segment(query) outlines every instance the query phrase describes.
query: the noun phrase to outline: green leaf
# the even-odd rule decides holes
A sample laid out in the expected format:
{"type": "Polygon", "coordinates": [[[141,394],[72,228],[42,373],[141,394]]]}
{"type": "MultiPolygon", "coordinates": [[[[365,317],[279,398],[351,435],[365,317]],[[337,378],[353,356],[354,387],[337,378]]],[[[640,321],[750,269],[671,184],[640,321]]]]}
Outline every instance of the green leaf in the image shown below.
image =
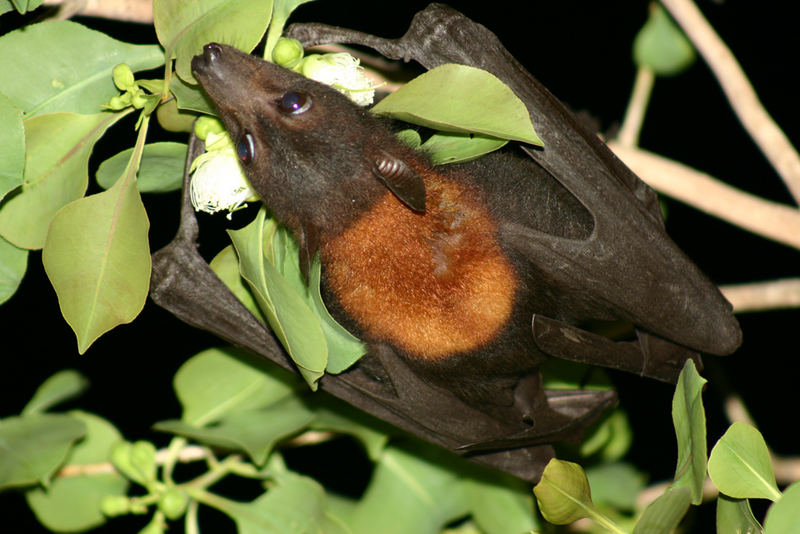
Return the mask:
{"type": "Polygon", "coordinates": [[[309,427],[316,430],[328,431],[353,436],[363,445],[370,460],[377,462],[386,446],[388,439],[389,428],[382,429],[384,423],[341,401],[328,397],[315,408],[316,417],[309,427]]]}
{"type": "Polygon", "coordinates": [[[452,458],[436,451],[429,450],[431,454],[418,455],[419,449],[412,453],[396,447],[387,447],[375,468],[370,484],[349,518],[344,518],[355,534],[373,534],[379,524],[381,534],[438,534],[446,524],[468,513],[468,502],[464,486],[452,466],[452,458]]]}
{"type": "Polygon", "coordinates": [[[266,317],[273,331],[298,367],[301,374],[311,388],[315,390],[317,380],[323,375],[327,362],[328,354],[327,343],[319,323],[310,308],[292,286],[264,256],[264,223],[265,211],[262,207],[254,222],[239,231],[228,231],[240,260],[240,272],[249,285],[261,310],[266,317]]]}
{"type": "Polygon", "coordinates": [[[587,457],[597,454],[604,460],[608,462],[615,462],[624,456],[629,449],[633,440],[633,433],[626,414],[622,409],[616,409],[607,417],[591,426],[587,431],[579,447],[581,457],[587,457]]]}
{"type": "Polygon", "coordinates": [[[287,472],[277,477],[276,482],[266,493],[249,503],[240,503],[215,496],[203,501],[226,514],[236,523],[238,534],[315,534],[319,533],[332,534],[346,534],[348,531],[334,521],[326,511],[326,497],[323,488],[312,479],[287,472]]]}
{"type": "Polygon", "coordinates": [[[218,421],[229,414],[241,411],[253,411],[275,404],[292,394],[298,383],[290,373],[275,366],[267,373],[243,361],[247,356],[242,350],[230,348],[212,348],[195,355],[182,365],[174,376],[174,388],[183,408],[182,421],[192,426],[201,427],[218,421]]]}
{"type": "Polygon", "coordinates": [[[712,480],[722,493],[734,498],[763,498],[775,501],[780,497],[767,446],[762,435],[754,427],[742,422],[734,422],[713,448],[708,463],[708,471],[712,480]]]}
{"type": "Polygon", "coordinates": [[[765,518],[764,529],[764,534],[797,534],[800,523],[800,482],[795,482],[786,489],[780,499],[773,504],[768,510],[765,518]]]}
{"type": "Polygon", "coordinates": [[[233,245],[228,245],[213,258],[209,265],[212,270],[217,276],[255,318],[266,325],[266,320],[253,296],[251,291],[242,278],[239,271],[239,260],[233,245]]]}
{"type": "MultiPolygon", "coordinates": [[[[127,494],[129,482],[113,470],[87,469],[86,471],[56,478],[47,489],[37,488],[26,493],[27,502],[41,523],[50,530],[60,532],[71,532],[87,530],[105,524],[106,518],[100,509],[101,503],[106,496],[115,495],[121,496],[127,494]]],[[[123,439],[117,429],[107,421],[93,414],[77,411],[68,413],[86,425],[86,436],[72,449],[67,460],[67,466],[72,470],[80,467],[101,465],[109,460],[112,445],[123,439]]]]}
{"type": "Polygon", "coordinates": [[[679,73],[690,67],[695,60],[696,55],[693,46],[663,7],[654,3],[651,8],[649,18],[635,38],[633,45],[633,54],[635,63],[639,66],[648,68],[658,75],[663,76],[671,76],[679,73]]]}
{"type": "Polygon", "coordinates": [[[638,494],[645,488],[646,476],[630,464],[620,462],[618,463],[601,463],[586,470],[586,475],[592,490],[593,501],[599,504],[605,504],[621,511],[630,512],[636,510],[638,494]]]}
{"type": "MultiPolygon", "coordinates": [[[[185,143],[167,142],[145,144],[137,179],[137,187],[141,193],[160,193],[179,190],[182,186],[187,147],[185,143]]],[[[134,150],[133,146],[104,161],[99,167],[96,176],[97,183],[105,189],[112,187],[119,177],[123,175],[134,150]]]]}
{"type": "Polygon", "coordinates": [[[99,336],[118,325],[132,321],[143,308],[149,288],[151,266],[148,239],[149,222],[133,177],[130,173],[107,191],[74,201],[60,210],[54,218],[47,236],[42,259],[47,274],[57,294],[63,316],[76,334],[79,352],[83,353],[99,336]]]}
{"type": "Polygon", "coordinates": [[[277,442],[296,433],[306,427],[314,417],[313,412],[309,409],[296,397],[289,397],[265,409],[246,411],[236,411],[228,414],[215,424],[200,428],[175,420],[162,421],[153,426],[156,430],[178,434],[208,445],[246,452],[256,465],[263,465],[271,451],[277,442]]]}
{"type": "Polygon", "coordinates": [[[514,140],[540,146],[544,144],[534,131],[526,106],[506,85],[493,75],[483,70],[462,65],[446,64],[435,68],[414,79],[394,93],[388,96],[372,108],[373,113],[387,115],[400,120],[447,132],[477,133],[496,138],[514,140]]]}
{"type": "Polygon", "coordinates": [[[548,522],[559,525],[568,524],[586,517],[593,517],[598,513],[592,503],[590,487],[584,471],[579,464],[564,461],[554,458],[547,464],[540,481],[534,488],[534,493],[537,499],[541,513],[548,522]]]}
{"type": "Polygon", "coordinates": [[[509,140],[465,133],[440,132],[433,135],[419,148],[431,158],[432,164],[436,165],[465,162],[473,160],[498,149],[507,144],[509,140]]]}
{"type": "Polygon", "coordinates": [[[533,497],[530,490],[530,485],[517,479],[503,477],[496,482],[471,477],[464,480],[465,488],[469,509],[475,522],[485,534],[520,534],[538,531],[540,526],[534,515],[535,506],[533,497]]]}
{"type": "Polygon", "coordinates": [[[716,530],[717,534],[760,534],[764,531],[753,515],[748,499],[735,499],[720,493],[718,498],[716,518],[717,526],[716,530]]]}
{"type": "Polygon", "coordinates": [[[164,129],[171,132],[186,133],[192,132],[194,123],[198,117],[197,113],[192,112],[179,109],[176,98],[172,98],[159,105],[156,111],[156,115],[160,126],[164,129]]]}
{"type": "Polygon", "coordinates": [[[268,222],[271,235],[271,245],[267,250],[267,258],[309,307],[316,317],[325,337],[328,353],[328,360],[326,371],[334,374],[341,373],[355,363],[367,350],[366,345],[340,325],[330,316],[321,296],[321,264],[317,255],[310,266],[308,286],[303,278],[299,264],[299,248],[296,241],[284,226],[268,222]]]}
{"type": "Polygon", "coordinates": [[[85,391],[88,386],[88,381],[80,372],[69,369],[58,372],[47,379],[39,386],[32,398],[25,407],[22,412],[23,415],[39,413],[45,412],[54,406],[79,395],[85,391]]]}
{"type": "Polygon", "coordinates": [[[83,114],[98,113],[110,98],[119,94],[112,80],[112,68],[120,63],[127,63],[133,71],[152,69],[164,64],[164,54],[157,45],[135,45],[117,41],[102,33],[69,21],[49,21],[23,28],[5,35],[0,41],[0,90],[30,117],[37,114],[65,111],[83,114]]]}
{"type": "Polygon", "coordinates": [[[28,251],[17,247],[0,237],[0,304],[4,303],[15,293],[25,274],[27,266],[28,251]]]}
{"type": "Polygon", "coordinates": [[[189,85],[178,77],[173,77],[170,83],[170,89],[176,100],[179,109],[192,111],[211,115],[215,115],[216,111],[212,103],[209,101],[207,96],[199,85],[189,85]]]}
{"type": "Polygon", "coordinates": [[[647,507],[637,522],[632,534],[670,534],[676,529],[687,512],[691,502],[691,492],[689,487],[672,487],[647,507]]]}
{"type": "Polygon", "coordinates": [[[86,430],[85,424],[72,416],[60,414],[32,414],[22,417],[12,417],[0,420],[0,489],[17,486],[31,485],[40,482],[47,485],[53,472],[63,464],[74,442],[83,436],[86,430]]]}
{"type": "Polygon", "coordinates": [[[27,151],[23,185],[19,193],[5,200],[0,206],[0,235],[20,248],[38,249],[43,247],[50,224],[56,212],[70,202],[82,197],[88,185],[88,161],[94,144],[110,126],[123,117],[124,113],[100,113],[93,115],[79,115],[71,113],[56,113],[34,117],[25,121],[27,151]]]}
{"type": "Polygon", "coordinates": [[[691,502],[696,505],[702,503],[702,489],[706,474],[707,449],[706,440],[706,425],[705,414],[702,399],[702,391],[706,380],[699,375],[692,360],[687,360],[680,374],[673,398],[672,409],[672,416],[677,438],[678,452],[678,458],[675,475],[674,487],[686,487],[690,489],[692,498],[691,502]]]}
{"type": "Polygon", "coordinates": [[[22,184],[25,161],[25,136],[22,112],[13,102],[0,92],[0,202],[5,197],[7,193],[22,184]]]}
{"type": "Polygon", "coordinates": [[[311,266],[308,292],[311,309],[319,320],[328,348],[328,360],[326,371],[333,374],[337,374],[343,372],[350,367],[368,351],[366,345],[354,336],[331,317],[321,297],[321,264],[317,256],[311,266]]]}
{"type": "Polygon", "coordinates": [[[264,35],[272,13],[272,0],[253,2],[249,0],[198,0],[188,3],[183,0],[155,0],[153,4],[154,23],[158,38],[164,48],[169,59],[176,59],[175,69],[179,77],[190,83],[196,83],[191,71],[191,59],[202,51],[202,46],[210,42],[217,42],[227,44],[248,52],[256,46],[264,35]]]}
{"type": "Polygon", "coordinates": [[[24,14],[34,10],[40,6],[43,2],[43,0],[3,0],[0,4],[0,14],[15,8],[19,14],[24,14]]]}

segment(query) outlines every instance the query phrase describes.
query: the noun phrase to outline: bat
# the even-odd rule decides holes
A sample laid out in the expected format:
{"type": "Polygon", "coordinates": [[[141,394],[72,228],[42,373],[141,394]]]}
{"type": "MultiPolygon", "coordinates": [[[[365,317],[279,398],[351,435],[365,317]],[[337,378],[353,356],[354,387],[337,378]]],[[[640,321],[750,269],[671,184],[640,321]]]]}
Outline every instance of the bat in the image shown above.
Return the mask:
{"type": "MultiPolygon", "coordinates": [[[[555,357],[628,371],[673,382],[687,358],[700,363],[700,353],[727,355],[739,346],[742,334],[726,300],[666,235],[654,193],[624,166],[551,95],[509,56],[492,33],[447,7],[434,4],[416,16],[407,35],[394,41],[322,25],[295,25],[287,32],[307,45],[338,41],[370,46],[389,58],[414,58],[429,69],[447,62],[483,67],[505,82],[527,105],[544,149],[515,145],[467,164],[433,167],[423,156],[398,141],[390,124],[369,114],[333,89],[224,45],[211,43],[192,62],[193,71],[231,135],[248,178],[273,215],[286,226],[299,242],[301,270],[319,253],[323,271],[323,294],[332,316],[369,344],[369,353],[347,373],[322,377],[321,388],[422,438],[533,482],[553,455],[552,442],[577,439],[617,399],[612,391],[550,391],[541,386],[540,366],[555,357]],[[581,327],[590,320],[624,320],[636,326],[637,339],[618,343],[581,327]]],[[[289,368],[293,366],[269,333],[237,303],[193,250],[197,228],[185,200],[180,232],[172,244],[154,255],[153,299],[180,317],[289,368]],[[209,287],[220,300],[210,303],[209,287]]]]}

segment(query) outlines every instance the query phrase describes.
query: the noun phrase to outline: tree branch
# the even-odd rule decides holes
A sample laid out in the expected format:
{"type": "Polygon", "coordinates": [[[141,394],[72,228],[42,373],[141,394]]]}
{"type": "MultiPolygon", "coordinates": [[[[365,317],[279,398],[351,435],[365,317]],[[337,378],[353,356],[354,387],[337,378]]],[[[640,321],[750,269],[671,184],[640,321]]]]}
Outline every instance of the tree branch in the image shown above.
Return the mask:
{"type": "Polygon", "coordinates": [[[800,278],[769,281],[724,286],[720,288],[727,300],[733,304],[735,313],[764,311],[774,309],[800,307],[800,278]]]}
{"type": "Polygon", "coordinates": [[[662,0],[663,4],[677,21],[703,57],[720,84],[738,118],[764,155],[782,178],[796,202],[800,205],[800,157],[784,133],[763,107],[756,93],[735,57],[691,0],[662,0]]]}
{"type": "Polygon", "coordinates": [[[658,191],[712,215],[752,232],[795,248],[800,249],[800,211],[789,206],[760,198],[730,186],[709,175],[672,160],[640,149],[625,147],[617,143],[608,143],[615,154],[641,178],[658,191]]]}
{"type": "Polygon", "coordinates": [[[60,6],[58,18],[66,19],[76,15],[104,18],[122,21],[152,24],[153,20],[152,0],[44,0],[43,5],[48,6],[60,6]]]}

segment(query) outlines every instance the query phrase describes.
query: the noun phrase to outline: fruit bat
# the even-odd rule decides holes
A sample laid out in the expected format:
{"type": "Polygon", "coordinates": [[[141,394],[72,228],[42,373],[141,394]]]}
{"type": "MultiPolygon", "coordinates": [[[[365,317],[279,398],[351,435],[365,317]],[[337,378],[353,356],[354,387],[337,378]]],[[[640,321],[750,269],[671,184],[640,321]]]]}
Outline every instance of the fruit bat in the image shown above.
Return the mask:
{"type": "MultiPolygon", "coordinates": [[[[741,334],[728,302],[666,235],[654,193],[509,55],[492,33],[448,7],[434,4],[416,16],[404,38],[387,40],[340,28],[312,24],[292,26],[287,33],[307,45],[335,42],[366,45],[391,58],[415,59],[428,69],[449,62],[484,68],[505,82],[526,104],[544,148],[514,145],[469,163],[433,167],[424,156],[399,142],[389,122],[375,117],[333,89],[225,45],[210,43],[192,62],[192,70],[229,131],[248,178],[273,215],[298,239],[302,270],[319,253],[323,275],[323,295],[332,315],[369,345],[369,353],[346,373],[322,377],[321,388],[372,414],[433,443],[533,482],[553,455],[552,442],[577,439],[616,399],[613,391],[547,390],[541,385],[540,366],[555,358],[624,370],[671,382],[689,357],[700,363],[699,353],[726,355],[739,347],[741,334]],[[584,328],[592,320],[624,320],[636,326],[635,340],[616,342],[584,328]]],[[[197,225],[185,193],[181,226],[174,242],[154,255],[153,299],[185,321],[214,333],[290,369],[294,367],[273,336],[236,301],[196,252],[197,225]]],[[[189,158],[199,149],[196,140],[191,144],[189,158]]]]}

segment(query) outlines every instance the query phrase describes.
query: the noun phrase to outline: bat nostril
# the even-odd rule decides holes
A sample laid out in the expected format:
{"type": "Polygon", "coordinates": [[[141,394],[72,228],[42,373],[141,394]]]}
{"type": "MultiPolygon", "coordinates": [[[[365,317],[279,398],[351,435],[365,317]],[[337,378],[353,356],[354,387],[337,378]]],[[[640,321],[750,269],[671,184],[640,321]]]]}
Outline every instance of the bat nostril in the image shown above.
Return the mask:
{"type": "Polygon", "coordinates": [[[210,43],[205,45],[203,51],[204,56],[207,61],[216,61],[223,51],[220,45],[216,43],[210,43]]]}

